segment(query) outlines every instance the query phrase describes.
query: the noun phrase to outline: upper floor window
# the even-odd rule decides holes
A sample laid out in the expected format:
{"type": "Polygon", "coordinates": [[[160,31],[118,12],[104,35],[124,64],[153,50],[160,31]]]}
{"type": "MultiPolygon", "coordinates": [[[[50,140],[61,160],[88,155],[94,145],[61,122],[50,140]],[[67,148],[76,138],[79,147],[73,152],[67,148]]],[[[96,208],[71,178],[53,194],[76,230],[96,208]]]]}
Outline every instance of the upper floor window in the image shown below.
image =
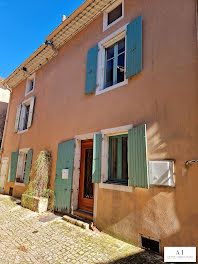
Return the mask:
{"type": "Polygon", "coordinates": [[[20,116],[19,127],[19,131],[22,131],[27,129],[28,127],[28,120],[30,109],[30,100],[29,102],[22,104],[22,107],[20,116]]]}
{"type": "Polygon", "coordinates": [[[103,22],[103,31],[105,31],[107,29],[111,26],[118,22],[118,21],[124,17],[124,0],[119,0],[104,11],[103,22]]]}
{"type": "Polygon", "coordinates": [[[109,25],[111,24],[119,18],[122,17],[122,4],[119,5],[114,9],[108,13],[108,19],[107,24],[109,25]]]}
{"type": "Polygon", "coordinates": [[[29,77],[28,78],[26,84],[26,90],[25,95],[27,95],[34,90],[35,82],[35,74],[34,74],[29,77]]]}
{"type": "Polygon", "coordinates": [[[125,38],[122,39],[111,46],[105,49],[105,76],[104,88],[106,88],[116,84],[124,81],[125,77],[125,38]]]}
{"type": "Polygon", "coordinates": [[[25,131],[30,127],[32,123],[34,107],[35,97],[31,97],[31,98],[25,101],[21,104],[18,106],[17,111],[15,123],[15,132],[20,132],[25,131]]]}
{"type": "Polygon", "coordinates": [[[95,46],[89,49],[87,55],[86,79],[85,86],[85,94],[87,95],[96,92],[96,96],[97,95],[128,84],[128,80],[142,71],[142,17],[140,16],[134,20],[127,24],[122,27],[102,40],[95,46]]]}
{"type": "Polygon", "coordinates": [[[96,95],[110,90],[127,84],[128,80],[126,77],[126,25],[120,29],[103,40],[99,44],[98,62],[97,73],[97,84],[96,95]]]}

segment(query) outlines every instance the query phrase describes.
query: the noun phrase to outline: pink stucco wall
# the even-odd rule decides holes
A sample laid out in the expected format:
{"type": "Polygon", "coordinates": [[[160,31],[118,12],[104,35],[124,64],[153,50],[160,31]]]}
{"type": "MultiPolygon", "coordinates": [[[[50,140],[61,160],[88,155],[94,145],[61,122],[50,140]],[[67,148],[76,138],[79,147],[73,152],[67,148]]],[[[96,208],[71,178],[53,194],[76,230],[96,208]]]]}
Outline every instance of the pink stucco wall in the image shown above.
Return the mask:
{"type": "MultiPolygon", "coordinates": [[[[40,150],[47,149],[52,152],[53,159],[51,181],[52,188],[55,177],[55,171],[58,143],[73,138],[77,135],[89,133],[108,128],[131,124],[135,125],[147,123],[148,150],[149,160],[170,159],[175,159],[176,188],[152,187],[148,190],[144,190],[137,188],[131,193],[99,189],[98,196],[96,225],[100,229],[111,233],[137,244],[139,233],[161,240],[162,245],[176,246],[198,246],[198,210],[196,204],[198,197],[198,165],[194,164],[187,170],[184,165],[187,160],[198,158],[198,106],[197,102],[198,94],[198,67],[197,54],[195,4],[195,0],[125,0],[125,18],[103,33],[103,19],[101,15],[60,49],[58,55],[36,73],[36,85],[33,93],[28,96],[36,95],[35,110],[33,124],[29,131],[21,134],[14,134],[14,126],[17,106],[25,99],[25,80],[13,90],[11,97],[11,103],[3,156],[10,158],[12,152],[22,148],[31,147],[34,151],[33,162],[40,150]],[[84,96],[86,69],[86,57],[88,49],[94,46],[101,40],[135,18],[142,14],[143,24],[143,69],[142,73],[130,79],[128,85],[97,96],[93,95],[84,96]]],[[[14,195],[20,196],[27,186],[23,187],[16,186],[12,183],[6,183],[5,193],[9,193],[9,187],[14,185],[14,195]]]]}

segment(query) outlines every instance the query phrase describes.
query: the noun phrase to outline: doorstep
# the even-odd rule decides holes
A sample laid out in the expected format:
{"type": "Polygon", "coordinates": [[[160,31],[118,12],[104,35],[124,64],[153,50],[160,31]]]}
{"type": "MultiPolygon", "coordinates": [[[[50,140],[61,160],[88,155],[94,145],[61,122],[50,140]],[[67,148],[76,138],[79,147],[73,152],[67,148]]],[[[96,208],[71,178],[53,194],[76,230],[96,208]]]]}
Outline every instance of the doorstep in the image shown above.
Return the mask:
{"type": "Polygon", "coordinates": [[[68,214],[63,216],[63,220],[64,220],[70,223],[80,227],[84,229],[85,229],[89,230],[87,229],[93,230],[93,222],[89,220],[85,219],[75,215],[68,214]]]}
{"type": "Polygon", "coordinates": [[[77,216],[83,219],[90,220],[88,221],[93,221],[93,213],[88,212],[81,210],[74,210],[73,213],[73,215],[77,216]]]}

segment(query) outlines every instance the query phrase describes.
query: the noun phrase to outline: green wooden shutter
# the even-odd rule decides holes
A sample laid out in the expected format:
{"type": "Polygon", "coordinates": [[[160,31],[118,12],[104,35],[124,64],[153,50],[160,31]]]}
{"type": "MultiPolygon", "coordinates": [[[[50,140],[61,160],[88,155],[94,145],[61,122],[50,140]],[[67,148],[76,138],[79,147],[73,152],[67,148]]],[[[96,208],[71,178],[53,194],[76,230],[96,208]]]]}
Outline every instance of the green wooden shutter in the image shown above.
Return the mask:
{"type": "Polygon", "coordinates": [[[100,183],[101,181],[101,154],[102,138],[102,134],[94,134],[93,147],[93,160],[92,177],[92,183],[100,183]]]}
{"type": "Polygon", "coordinates": [[[71,203],[72,184],[73,176],[74,151],[75,149],[75,141],[74,139],[59,144],[58,146],[58,150],[56,168],[56,175],[54,189],[55,196],[54,203],[54,208],[56,211],[60,211],[70,213],[71,203]],[[64,169],[69,169],[69,175],[68,179],[62,179],[62,170],[64,169]]]}
{"type": "Polygon", "coordinates": [[[91,93],[95,92],[96,88],[97,76],[97,70],[98,52],[98,45],[89,50],[87,56],[87,60],[86,77],[85,94],[91,94],[91,93]]]}
{"type": "Polygon", "coordinates": [[[129,185],[132,186],[137,187],[148,188],[148,178],[147,157],[147,153],[146,134],[146,125],[142,125],[144,126],[139,126],[128,131],[128,154],[129,174],[129,185]]]}
{"type": "Polygon", "coordinates": [[[33,96],[30,103],[30,107],[29,112],[28,121],[27,128],[31,127],[32,123],[33,116],[34,110],[35,96],[33,96]]]}
{"type": "Polygon", "coordinates": [[[16,174],[18,159],[19,152],[12,152],[11,155],[10,167],[9,169],[8,182],[15,182],[16,174]]]}
{"type": "Polygon", "coordinates": [[[21,103],[20,105],[18,105],[16,116],[15,125],[14,131],[17,132],[18,132],[20,117],[22,105],[21,103]]]}
{"type": "Polygon", "coordinates": [[[27,154],[26,164],[25,171],[25,177],[24,182],[25,184],[29,184],[30,175],[31,171],[32,159],[33,154],[33,150],[29,150],[27,154]]]}
{"type": "Polygon", "coordinates": [[[142,18],[140,15],[139,17],[130,23],[127,27],[127,37],[126,64],[126,77],[127,79],[141,72],[142,70],[142,18]]]}

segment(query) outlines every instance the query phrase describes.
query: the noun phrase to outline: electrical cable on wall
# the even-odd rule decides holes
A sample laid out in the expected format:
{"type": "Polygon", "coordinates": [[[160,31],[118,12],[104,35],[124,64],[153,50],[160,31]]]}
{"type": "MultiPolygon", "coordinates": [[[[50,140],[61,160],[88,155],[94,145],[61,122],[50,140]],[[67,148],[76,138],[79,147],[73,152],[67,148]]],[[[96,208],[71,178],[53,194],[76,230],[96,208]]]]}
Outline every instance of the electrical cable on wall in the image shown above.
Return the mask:
{"type": "Polygon", "coordinates": [[[193,163],[197,163],[198,162],[198,158],[197,160],[192,160],[186,161],[185,166],[187,167],[193,164],[193,163]]]}

